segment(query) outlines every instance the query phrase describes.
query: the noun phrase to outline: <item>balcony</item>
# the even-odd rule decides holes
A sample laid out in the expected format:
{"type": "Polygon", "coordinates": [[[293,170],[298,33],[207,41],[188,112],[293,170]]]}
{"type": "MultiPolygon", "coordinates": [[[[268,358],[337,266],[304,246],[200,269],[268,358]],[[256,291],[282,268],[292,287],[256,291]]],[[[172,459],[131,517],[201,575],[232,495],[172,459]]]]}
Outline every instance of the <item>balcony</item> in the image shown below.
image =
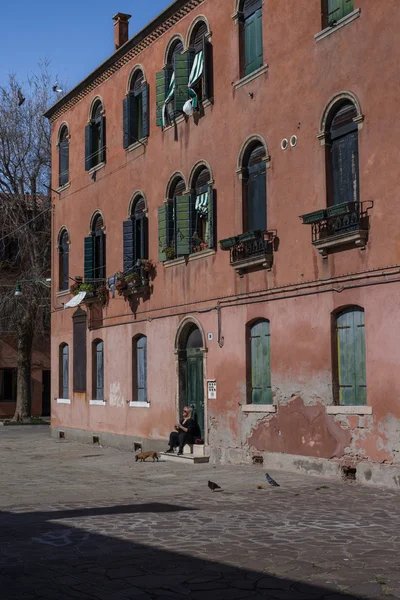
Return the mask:
{"type": "Polygon", "coordinates": [[[324,258],[328,256],[329,251],[357,247],[364,250],[368,240],[369,222],[369,216],[368,211],[374,206],[372,201],[365,202],[349,202],[336,205],[317,211],[300,216],[304,224],[312,225],[312,243],[324,258]]]}
{"type": "Polygon", "coordinates": [[[230,264],[236,270],[240,277],[243,277],[245,271],[252,269],[263,268],[270,270],[272,267],[275,241],[277,240],[276,231],[265,231],[257,230],[229,238],[220,241],[220,245],[221,249],[230,252],[230,264]]]}
{"type": "Polygon", "coordinates": [[[123,296],[126,300],[134,296],[139,296],[145,298],[149,296],[151,291],[151,273],[154,269],[153,263],[149,260],[144,260],[128,271],[123,273],[118,273],[115,279],[115,288],[119,296],[123,296]]]}

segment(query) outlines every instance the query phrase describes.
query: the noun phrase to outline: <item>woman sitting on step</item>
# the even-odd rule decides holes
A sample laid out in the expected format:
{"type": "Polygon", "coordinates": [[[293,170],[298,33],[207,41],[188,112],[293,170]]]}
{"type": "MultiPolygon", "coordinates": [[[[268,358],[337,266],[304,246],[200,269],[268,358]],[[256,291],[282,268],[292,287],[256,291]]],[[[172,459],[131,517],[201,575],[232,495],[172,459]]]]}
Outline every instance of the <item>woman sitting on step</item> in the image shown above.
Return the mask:
{"type": "Polygon", "coordinates": [[[175,425],[175,431],[171,432],[169,442],[169,447],[166,452],[169,453],[174,453],[174,448],[179,447],[178,455],[183,454],[183,449],[186,444],[193,445],[195,441],[201,437],[200,428],[192,416],[193,410],[186,406],[183,409],[183,415],[181,421],[175,425]]]}

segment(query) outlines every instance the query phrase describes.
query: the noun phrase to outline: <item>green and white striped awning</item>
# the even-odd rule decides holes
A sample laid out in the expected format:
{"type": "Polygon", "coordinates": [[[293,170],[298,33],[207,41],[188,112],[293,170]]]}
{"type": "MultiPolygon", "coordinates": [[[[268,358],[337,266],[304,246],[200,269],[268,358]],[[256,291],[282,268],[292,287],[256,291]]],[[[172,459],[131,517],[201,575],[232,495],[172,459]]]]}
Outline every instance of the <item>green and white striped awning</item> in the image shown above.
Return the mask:
{"type": "Polygon", "coordinates": [[[196,84],[203,74],[204,68],[204,58],[203,51],[199,51],[195,56],[194,62],[192,68],[189,78],[188,86],[189,90],[189,94],[192,100],[193,108],[198,109],[198,98],[196,93],[193,89],[193,86],[196,84]]]}
{"type": "Polygon", "coordinates": [[[162,111],[162,126],[165,127],[166,123],[166,108],[168,103],[173,99],[175,91],[175,72],[173,72],[170,82],[168,92],[164,104],[162,111]]]}
{"type": "Polygon", "coordinates": [[[208,213],[209,194],[208,193],[204,193],[202,194],[197,196],[196,199],[195,208],[198,213],[203,215],[207,215],[208,213]]]}

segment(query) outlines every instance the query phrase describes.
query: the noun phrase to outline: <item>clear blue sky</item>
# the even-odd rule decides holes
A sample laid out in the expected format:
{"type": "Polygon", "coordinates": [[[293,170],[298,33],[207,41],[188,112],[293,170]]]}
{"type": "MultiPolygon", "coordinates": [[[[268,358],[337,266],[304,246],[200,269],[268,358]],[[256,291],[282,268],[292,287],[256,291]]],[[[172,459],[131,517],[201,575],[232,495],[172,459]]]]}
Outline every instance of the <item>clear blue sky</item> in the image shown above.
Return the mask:
{"type": "Polygon", "coordinates": [[[39,60],[47,58],[50,62],[50,71],[54,76],[58,74],[60,81],[67,82],[67,89],[71,89],[97,66],[113,53],[113,23],[112,18],[118,11],[133,15],[130,21],[130,37],[145,26],[154,17],[170,4],[171,0],[1,0],[0,23],[0,85],[4,85],[10,72],[14,73],[23,81],[30,72],[36,71],[39,60]]]}

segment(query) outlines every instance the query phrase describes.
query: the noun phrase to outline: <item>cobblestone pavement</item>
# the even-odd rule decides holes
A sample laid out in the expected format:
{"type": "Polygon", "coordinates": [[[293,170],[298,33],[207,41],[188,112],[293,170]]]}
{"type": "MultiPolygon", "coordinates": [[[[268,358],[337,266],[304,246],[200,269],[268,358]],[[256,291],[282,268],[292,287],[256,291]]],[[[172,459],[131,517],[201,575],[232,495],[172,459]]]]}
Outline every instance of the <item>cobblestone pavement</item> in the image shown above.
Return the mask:
{"type": "Polygon", "coordinates": [[[153,600],[214,598],[218,600],[340,600],[400,598],[400,495],[395,492],[309,477],[273,472],[281,487],[273,488],[264,481],[265,468],[172,465],[166,462],[140,464],[134,462],[132,454],[106,448],[86,446],[49,439],[47,426],[0,428],[0,600],[72,599],[87,600],[153,600]],[[212,493],[206,485],[209,478],[223,486],[223,491],[212,493]]]}

